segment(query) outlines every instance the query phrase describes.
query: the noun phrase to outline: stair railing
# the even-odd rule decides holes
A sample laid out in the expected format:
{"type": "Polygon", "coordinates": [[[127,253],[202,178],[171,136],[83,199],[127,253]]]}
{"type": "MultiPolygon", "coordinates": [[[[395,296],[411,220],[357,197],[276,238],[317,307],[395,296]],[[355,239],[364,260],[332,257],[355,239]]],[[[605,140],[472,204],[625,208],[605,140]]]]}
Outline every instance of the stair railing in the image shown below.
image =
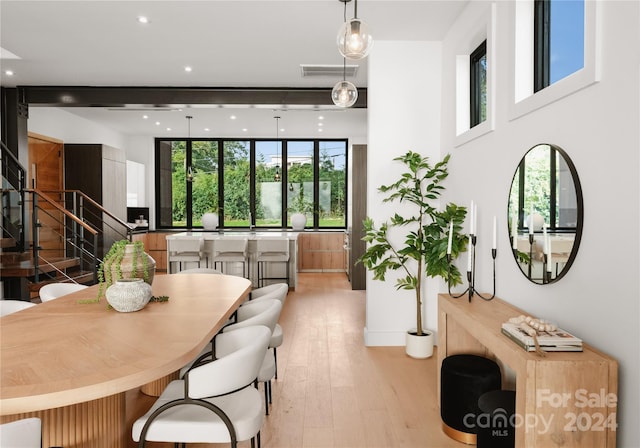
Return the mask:
{"type": "MultiPolygon", "coordinates": [[[[81,270],[91,270],[93,277],[93,282],[97,284],[98,278],[97,273],[99,261],[98,256],[98,231],[79,217],[66,209],[44,192],[37,189],[25,189],[24,192],[32,196],[31,218],[32,230],[32,253],[35,272],[34,279],[36,283],[40,280],[40,262],[55,267],[54,261],[42,255],[43,249],[41,245],[41,232],[43,228],[42,220],[45,216],[61,224],[64,233],[59,235],[72,250],[74,257],[79,259],[81,270]],[[53,210],[62,217],[58,219],[49,209],[53,210]],[[47,203],[47,208],[42,207],[41,202],[47,203]]],[[[69,256],[69,249],[65,246],[64,252],[69,256]]],[[[60,273],[66,275],[62,271],[55,269],[60,273]]]]}
{"type": "Polygon", "coordinates": [[[15,241],[17,250],[22,251],[26,250],[24,226],[25,221],[24,200],[24,189],[26,186],[26,172],[15,155],[9,149],[4,143],[0,141],[0,154],[2,174],[2,222],[3,236],[9,236],[15,241]]]}

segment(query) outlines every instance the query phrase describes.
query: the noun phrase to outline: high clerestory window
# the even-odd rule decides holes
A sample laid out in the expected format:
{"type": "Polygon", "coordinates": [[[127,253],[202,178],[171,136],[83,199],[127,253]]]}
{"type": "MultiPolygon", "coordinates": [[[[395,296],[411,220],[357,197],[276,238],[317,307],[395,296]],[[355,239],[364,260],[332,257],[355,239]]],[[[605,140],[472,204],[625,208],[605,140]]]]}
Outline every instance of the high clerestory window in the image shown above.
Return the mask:
{"type": "Polygon", "coordinates": [[[470,58],[470,127],[473,127],[485,121],[487,117],[487,61],[486,40],[471,53],[470,58]]]}
{"type": "Polygon", "coordinates": [[[585,0],[535,0],[534,11],[534,91],[537,92],[583,68],[584,64],[585,44],[585,0]]]}
{"type": "Polygon", "coordinates": [[[207,212],[219,213],[220,227],[227,228],[284,228],[289,227],[291,215],[298,212],[307,215],[307,228],[346,228],[347,168],[347,140],[262,140],[194,139],[156,139],[156,204],[158,228],[196,228],[201,226],[201,216],[207,212]]]}

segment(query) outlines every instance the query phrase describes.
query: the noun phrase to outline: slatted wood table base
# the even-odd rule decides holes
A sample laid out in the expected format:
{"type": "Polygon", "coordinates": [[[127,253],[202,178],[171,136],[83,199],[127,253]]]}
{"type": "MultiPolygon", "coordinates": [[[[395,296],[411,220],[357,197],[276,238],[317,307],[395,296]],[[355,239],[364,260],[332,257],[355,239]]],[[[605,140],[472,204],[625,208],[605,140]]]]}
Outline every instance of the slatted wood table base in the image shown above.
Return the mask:
{"type": "Polygon", "coordinates": [[[0,421],[4,423],[30,417],[39,417],[42,421],[42,447],[83,448],[94,448],[98,447],[121,448],[126,448],[129,435],[126,431],[125,400],[125,394],[121,393],[96,400],[58,408],[0,417],[0,421]]]}
{"type": "Polygon", "coordinates": [[[175,372],[172,374],[164,377],[141,386],[140,391],[146,395],[155,397],[159,397],[164,390],[170,382],[179,378],[179,372],[175,372]]]}

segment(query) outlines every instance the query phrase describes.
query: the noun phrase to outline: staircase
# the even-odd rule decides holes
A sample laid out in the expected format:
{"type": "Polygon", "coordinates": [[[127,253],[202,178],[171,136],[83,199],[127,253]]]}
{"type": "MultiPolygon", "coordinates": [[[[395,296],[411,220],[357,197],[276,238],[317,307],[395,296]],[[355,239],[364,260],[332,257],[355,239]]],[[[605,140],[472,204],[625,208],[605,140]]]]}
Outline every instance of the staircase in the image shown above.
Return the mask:
{"type": "Polygon", "coordinates": [[[18,160],[4,144],[0,142],[2,167],[0,261],[0,271],[4,298],[28,300],[37,295],[41,286],[53,282],[69,282],[91,284],[97,283],[97,270],[103,256],[114,241],[121,239],[131,239],[131,228],[123,221],[81,192],[76,190],[46,191],[26,188],[26,172],[18,160]]]}

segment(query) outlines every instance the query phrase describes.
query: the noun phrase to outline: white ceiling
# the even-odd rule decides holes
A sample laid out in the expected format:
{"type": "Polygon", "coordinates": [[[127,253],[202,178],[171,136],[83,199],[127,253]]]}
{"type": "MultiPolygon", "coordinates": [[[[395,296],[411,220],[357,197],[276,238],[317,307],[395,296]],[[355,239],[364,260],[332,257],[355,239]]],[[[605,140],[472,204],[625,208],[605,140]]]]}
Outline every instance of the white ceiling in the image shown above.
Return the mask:
{"type": "MultiPolygon", "coordinates": [[[[292,0],[110,1],[0,0],[1,85],[7,87],[34,85],[85,86],[127,86],[331,88],[340,77],[301,77],[301,64],[343,66],[335,41],[338,30],[343,21],[344,3],[338,0],[292,0]],[[150,23],[141,25],[136,18],[141,15],[148,16],[150,23]],[[192,66],[192,72],[185,72],[184,66],[192,66]],[[14,76],[7,76],[5,70],[13,70],[14,76]]],[[[337,110],[333,107],[277,110],[272,107],[252,108],[191,107],[182,104],[167,111],[150,111],[148,120],[141,117],[146,111],[116,111],[103,108],[66,108],[71,112],[105,124],[125,134],[159,136],[175,135],[186,136],[187,130],[186,115],[192,115],[191,136],[273,137],[276,131],[274,115],[280,116],[281,137],[328,137],[345,136],[345,129],[366,128],[366,111],[362,109],[337,110]]],[[[359,0],[358,16],[368,24],[375,40],[441,40],[468,0],[412,0],[359,0]]],[[[357,77],[348,79],[361,89],[367,86],[367,59],[346,63],[358,66],[357,77]]],[[[347,16],[352,18],[354,1],[347,4],[347,16]]]]}

